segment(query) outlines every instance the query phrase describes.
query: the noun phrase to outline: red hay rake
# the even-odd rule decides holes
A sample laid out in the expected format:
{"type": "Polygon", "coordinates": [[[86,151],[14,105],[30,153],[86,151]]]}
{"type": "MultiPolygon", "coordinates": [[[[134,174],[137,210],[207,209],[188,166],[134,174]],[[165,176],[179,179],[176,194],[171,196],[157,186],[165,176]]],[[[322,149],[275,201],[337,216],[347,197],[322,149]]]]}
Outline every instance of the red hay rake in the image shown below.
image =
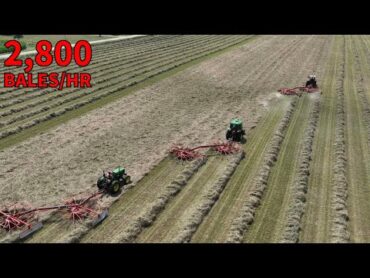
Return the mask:
{"type": "Polygon", "coordinates": [[[64,202],[64,204],[60,205],[45,207],[33,208],[30,206],[21,203],[6,207],[0,210],[0,228],[8,232],[19,230],[24,230],[19,236],[21,239],[42,228],[43,226],[41,222],[38,222],[38,213],[49,211],[59,211],[67,215],[67,218],[74,222],[83,220],[89,218],[96,219],[92,225],[96,225],[105,219],[108,215],[107,210],[103,210],[100,214],[95,208],[97,200],[105,191],[99,191],[86,197],[78,198],[75,197],[64,202]]]}
{"type": "Polygon", "coordinates": [[[31,222],[35,219],[36,219],[35,213],[31,207],[27,204],[14,204],[4,208],[4,209],[0,211],[0,227],[5,230],[9,231],[25,227],[30,228],[33,226],[29,223],[31,222]],[[25,213],[28,212],[30,213],[25,213]]]}
{"type": "Polygon", "coordinates": [[[214,144],[198,146],[194,148],[185,147],[182,145],[176,145],[171,148],[169,152],[169,153],[175,157],[180,160],[187,161],[189,161],[197,158],[201,158],[205,156],[205,154],[200,153],[199,150],[202,149],[211,149],[223,155],[227,155],[236,153],[240,151],[240,145],[234,142],[218,142],[214,144]]]}
{"type": "Polygon", "coordinates": [[[302,86],[298,86],[300,87],[288,88],[282,88],[277,91],[284,95],[297,95],[300,93],[298,92],[314,93],[319,92],[319,88],[317,87],[315,88],[311,86],[306,87],[302,86]]]}

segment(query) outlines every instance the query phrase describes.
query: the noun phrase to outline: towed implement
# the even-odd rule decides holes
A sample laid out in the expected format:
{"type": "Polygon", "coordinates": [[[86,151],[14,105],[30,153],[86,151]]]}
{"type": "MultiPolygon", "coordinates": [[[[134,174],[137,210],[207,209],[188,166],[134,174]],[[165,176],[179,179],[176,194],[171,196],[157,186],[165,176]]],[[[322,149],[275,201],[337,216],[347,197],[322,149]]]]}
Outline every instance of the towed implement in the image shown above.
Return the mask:
{"type": "Polygon", "coordinates": [[[74,222],[90,218],[94,219],[93,225],[97,225],[108,216],[108,211],[105,209],[100,212],[95,208],[97,199],[100,196],[105,192],[101,191],[98,191],[86,197],[78,198],[73,198],[67,201],[60,205],[32,208],[31,206],[22,204],[16,204],[0,209],[0,228],[8,232],[19,230],[23,231],[19,235],[19,239],[24,239],[30,235],[43,227],[43,223],[38,221],[38,217],[40,213],[50,211],[57,211],[63,213],[66,217],[74,222]]]}
{"type": "Polygon", "coordinates": [[[200,153],[201,148],[202,149],[210,149],[220,154],[225,155],[233,154],[238,152],[241,150],[240,145],[232,141],[224,142],[219,141],[214,144],[208,145],[203,145],[192,148],[188,147],[184,147],[183,145],[176,145],[172,147],[169,151],[171,155],[180,160],[186,161],[187,160],[192,160],[197,158],[201,158],[205,156],[205,154],[200,153]]]}
{"type": "Polygon", "coordinates": [[[5,232],[20,231],[19,239],[24,239],[35,232],[42,228],[43,224],[38,220],[41,213],[54,211],[62,213],[69,220],[75,222],[79,222],[89,218],[89,219],[93,220],[92,227],[102,222],[108,215],[108,210],[104,208],[99,208],[98,203],[99,198],[105,194],[117,194],[123,186],[131,182],[131,177],[127,175],[125,169],[119,166],[112,171],[104,172],[102,176],[97,180],[98,191],[84,196],[76,196],[70,199],[63,201],[63,203],[58,205],[41,207],[32,207],[31,205],[23,203],[17,203],[0,208],[0,229],[7,231],[5,232]]]}
{"type": "Polygon", "coordinates": [[[309,93],[315,93],[320,91],[320,90],[317,84],[316,77],[315,75],[309,75],[307,80],[305,86],[300,86],[292,88],[282,88],[278,90],[278,92],[284,95],[297,95],[302,96],[300,95],[304,92],[309,93]]]}

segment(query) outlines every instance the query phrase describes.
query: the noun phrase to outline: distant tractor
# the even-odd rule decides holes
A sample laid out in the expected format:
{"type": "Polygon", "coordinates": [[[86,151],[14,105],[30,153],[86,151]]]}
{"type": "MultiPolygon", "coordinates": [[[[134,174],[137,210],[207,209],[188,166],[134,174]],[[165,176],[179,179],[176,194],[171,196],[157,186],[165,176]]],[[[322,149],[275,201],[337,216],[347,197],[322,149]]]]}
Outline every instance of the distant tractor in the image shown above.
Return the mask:
{"type": "Polygon", "coordinates": [[[322,94],[322,92],[320,92],[320,89],[318,86],[316,76],[315,74],[310,74],[312,75],[309,75],[307,80],[304,86],[300,86],[292,88],[282,88],[277,91],[284,95],[298,95],[299,97],[303,95],[302,94],[303,92],[310,93],[315,93],[319,92],[322,94]]]}
{"type": "Polygon", "coordinates": [[[308,80],[306,82],[306,86],[304,87],[309,88],[315,89],[318,88],[316,79],[316,75],[313,74],[308,76],[308,80]]]}
{"type": "Polygon", "coordinates": [[[245,135],[245,131],[243,128],[243,124],[241,120],[236,118],[234,119],[232,119],[230,123],[230,127],[228,129],[226,133],[226,139],[229,140],[237,142],[242,142],[244,138],[242,137],[245,135]]]}
{"type": "Polygon", "coordinates": [[[112,171],[108,171],[107,173],[103,171],[103,175],[99,178],[97,182],[97,186],[100,190],[104,190],[109,193],[113,195],[118,193],[121,188],[131,182],[131,178],[128,174],[127,176],[125,169],[123,167],[119,166],[112,171]]]}

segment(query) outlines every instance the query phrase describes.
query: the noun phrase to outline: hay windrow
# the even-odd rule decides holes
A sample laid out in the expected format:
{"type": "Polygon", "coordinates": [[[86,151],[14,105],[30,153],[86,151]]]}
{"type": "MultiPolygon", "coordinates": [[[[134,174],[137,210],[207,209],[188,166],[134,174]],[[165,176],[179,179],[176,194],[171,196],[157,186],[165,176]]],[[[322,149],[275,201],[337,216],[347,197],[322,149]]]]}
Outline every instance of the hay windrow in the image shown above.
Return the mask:
{"type": "Polygon", "coordinates": [[[150,226],[154,222],[156,218],[163,210],[169,201],[180,192],[182,188],[186,185],[190,178],[206,163],[207,159],[203,158],[204,159],[198,159],[190,163],[178,177],[167,186],[163,194],[162,194],[154,201],[151,204],[142,214],[137,216],[130,226],[123,232],[119,239],[119,242],[133,242],[143,229],[150,226]]]}
{"type": "Polygon", "coordinates": [[[247,199],[241,210],[239,215],[233,220],[227,239],[227,243],[238,243],[242,242],[243,236],[253,222],[256,210],[260,203],[267,184],[268,179],[272,168],[277,160],[281,145],[283,141],[286,131],[291,119],[297,103],[298,99],[294,98],[279,125],[271,141],[269,148],[264,157],[264,166],[261,168],[254,181],[250,191],[248,193],[247,199]]]}
{"type": "MultiPolygon", "coordinates": [[[[302,58],[302,63],[303,61],[311,61],[310,63],[314,64],[316,59],[316,61],[318,60],[316,56],[312,58],[311,51],[304,51],[308,49],[306,46],[306,48],[300,47],[303,45],[311,44],[312,42],[312,48],[315,49],[316,49],[315,45],[316,45],[315,41],[315,37],[314,39],[308,41],[305,39],[303,40],[299,39],[294,46],[294,48],[290,46],[292,45],[290,44],[284,43],[285,45],[290,47],[280,47],[280,46],[277,42],[279,42],[279,40],[275,43],[271,44],[274,46],[267,48],[271,51],[263,51],[261,50],[263,53],[264,58],[266,54],[273,53],[273,52],[277,54],[271,55],[268,55],[274,60],[269,59],[268,58],[270,66],[265,63],[261,63],[261,58],[258,58],[258,53],[261,51],[259,50],[254,52],[253,53],[248,45],[248,47],[244,47],[246,48],[248,52],[245,51],[243,52],[244,56],[243,54],[244,57],[247,52],[248,56],[250,51],[251,53],[250,57],[254,58],[252,59],[248,59],[247,63],[248,62],[249,63],[249,60],[254,61],[252,64],[251,62],[247,68],[254,69],[251,71],[248,70],[246,71],[241,67],[240,68],[240,69],[235,68],[234,72],[239,74],[240,73],[236,71],[239,70],[240,72],[244,72],[244,73],[242,73],[243,78],[240,82],[236,82],[233,80],[229,81],[230,79],[218,78],[219,70],[215,71],[214,68],[215,68],[217,68],[217,64],[216,63],[215,67],[211,66],[213,67],[208,66],[207,68],[205,68],[203,66],[203,70],[199,71],[199,73],[203,73],[206,77],[207,78],[204,78],[199,74],[196,79],[194,83],[195,84],[197,84],[198,81],[199,83],[198,76],[200,80],[205,80],[205,82],[211,81],[213,81],[208,83],[210,83],[214,84],[217,83],[219,84],[217,88],[211,87],[211,89],[209,90],[207,86],[201,87],[201,85],[199,91],[197,86],[197,88],[194,88],[201,93],[199,93],[200,96],[204,95],[208,97],[209,96],[204,93],[205,91],[211,91],[213,96],[216,93],[220,96],[225,100],[228,102],[223,104],[225,105],[223,106],[230,106],[227,108],[227,112],[223,112],[223,110],[221,109],[217,109],[225,116],[221,117],[216,115],[215,118],[215,119],[219,119],[218,120],[222,118],[227,119],[229,115],[230,115],[233,113],[239,113],[239,108],[237,109],[235,109],[235,104],[234,106],[235,101],[234,100],[233,102],[231,97],[222,97],[224,96],[223,93],[219,87],[223,88],[227,88],[231,93],[229,95],[233,94],[234,95],[232,96],[237,95],[240,100],[240,103],[244,102],[244,104],[242,105],[246,106],[246,102],[244,99],[245,96],[249,96],[250,95],[254,97],[258,94],[271,90],[271,87],[275,88],[276,87],[281,83],[285,83],[289,81],[291,82],[292,80],[291,76],[289,73],[289,69],[290,71],[295,64],[296,64],[297,60],[301,61],[301,59],[298,57],[311,57],[312,59],[305,58],[304,60],[302,58]],[[244,87],[243,87],[241,86],[243,83],[243,86],[246,84],[252,84],[248,86],[250,86],[254,89],[252,92],[244,93],[243,94],[243,95],[240,94],[236,91],[234,91],[234,84],[240,84],[240,90],[244,92],[244,87]],[[260,69],[253,75],[252,73],[250,76],[248,75],[248,78],[245,77],[245,73],[246,72],[249,74],[256,68],[260,69]],[[278,55],[278,53],[280,53],[283,51],[287,53],[283,55],[278,55]],[[307,56],[303,55],[303,56],[299,54],[304,52],[308,54],[307,56]],[[252,78],[253,78],[252,82],[250,82],[248,81],[252,78]],[[290,54],[294,52],[294,56],[290,54]],[[278,45],[279,47],[279,49],[277,49],[277,47],[278,45]],[[285,50],[289,48],[289,51],[285,50]],[[309,43],[305,43],[305,41],[307,42],[309,43]],[[217,82],[213,82],[214,81],[218,81],[217,82]],[[298,47],[298,48],[296,47],[297,45],[298,47]],[[200,94],[203,93],[205,94],[200,94]]],[[[137,155],[136,152],[136,145],[134,144],[138,144],[138,148],[139,148],[144,145],[146,146],[147,145],[151,146],[149,140],[145,139],[145,137],[143,136],[144,139],[142,141],[138,140],[136,141],[138,142],[132,142],[132,140],[131,139],[127,140],[122,135],[122,138],[120,133],[129,133],[130,136],[131,134],[131,133],[126,131],[126,129],[122,129],[125,131],[123,132],[118,133],[109,132],[109,135],[114,135],[109,137],[113,138],[114,139],[109,139],[109,144],[107,144],[108,140],[107,140],[102,143],[100,142],[103,140],[96,140],[95,144],[90,144],[91,146],[94,145],[100,150],[96,152],[89,152],[89,149],[86,148],[75,148],[76,150],[70,153],[72,154],[69,157],[65,158],[59,153],[52,149],[50,151],[51,155],[45,154],[45,159],[42,160],[45,161],[50,161],[49,165],[56,165],[60,166],[57,163],[54,164],[52,159],[49,159],[49,157],[52,158],[52,154],[53,155],[57,157],[60,157],[60,159],[63,163],[59,163],[61,167],[57,167],[61,170],[59,171],[64,171],[66,167],[64,167],[65,163],[64,165],[64,161],[69,161],[69,163],[72,167],[75,163],[76,162],[78,162],[78,165],[80,165],[81,169],[84,169],[84,171],[89,167],[91,167],[93,169],[100,167],[105,167],[109,164],[108,168],[109,167],[114,164],[121,160],[127,165],[132,164],[134,169],[141,167],[142,164],[145,164],[143,163],[136,163],[135,159],[134,161],[133,159],[133,163],[131,163],[132,159],[129,157],[130,158],[126,158],[133,155],[131,153],[127,153],[131,150],[131,146],[135,147],[135,151],[132,152],[140,158],[138,160],[145,160],[145,157],[142,159],[143,156],[141,152],[137,151],[137,155]],[[113,150],[112,145],[109,146],[110,143],[114,144],[117,142],[125,146],[129,146],[130,147],[125,147],[118,151],[113,150]],[[105,160],[105,159],[106,158],[102,159],[98,156],[101,153],[106,153],[108,158],[109,155],[109,159],[105,160]],[[90,161],[86,163],[84,162],[89,159],[96,156],[94,155],[97,154],[97,159],[92,159],[95,161],[90,161]],[[80,153],[79,151],[80,149],[82,150],[81,152],[81,160],[80,158],[76,159],[78,153],[80,153]],[[119,134],[119,140],[117,140],[115,139],[117,134],[119,134]],[[117,157],[114,155],[121,156],[121,158],[115,158],[117,157]],[[89,155],[82,155],[87,153],[89,155]],[[122,159],[122,156],[123,157],[125,158],[122,159]],[[104,166],[99,166],[102,165],[104,166]]],[[[153,137],[157,139],[157,143],[156,144],[160,147],[162,147],[163,143],[162,144],[163,140],[164,137],[165,138],[172,142],[173,140],[174,142],[176,138],[181,138],[181,136],[176,135],[172,137],[171,138],[172,135],[169,136],[164,134],[163,138],[160,137],[161,136],[152,136],[152,134],[150,133],[144,133],[149,136],[148,137],[148,138],[152,138],[153,137]]],[[[78,181],[77,179],[76,182],[81,188],[82,189],[86,189],[88,184],[90,184],[90,180],[89,180],[84,176],[88,176],[85,174],[83,174],[79,175],[78,171],[74,171],[73,175],[74,174],[76,174],[76,177],[80,177],[78,181]]],[[[164,110],[160,109],[163,106],[156,105],[158,106],[153,106],[154,108],[153,110],[149,109],[150,108],[146,109],[149,115],[149,111],[150,113],[152,118],[158,122],[163,122],[161,121],[157,121],[158,117],[155,117],[154,113],[152,112],[159,112],[163,114],[164,114],[164,110]]],[[[71,187],[70,188],[68,184],[64,185],[64,183],[62,187],[61,185],[58,189],[58,191],[60,187],[60,191],[56,192],[55,192],[54,196],[59,195],[64,196],[62,195],[68,193],[68,190],[75,190],[75,189],[71,187]]],[[[196,119],[196,114],[198,110],[197,106],[194,107],[197,109],[193,109],[194,105],[189,105],[187,106],[193,110],[186,111],[189,113],[187,114],[194,114],[194,119],[196,119]]],[[[210,119],[211,123],[209,126],[215,130],[219,129],[218,128],[216,123],[212,123],[212,118],[208,113],[205,117],[210,119]]],[[[196,133],[203,134],[201,137],[209,132],[209,128],[208,131],[204,124],[204,128],[199,129],[199,131],[193,133],[196,134],[196,133]]],[[[46,199],[47,197],[45,193],[48,190],[41,190],[39,191],[43,191],[44,194],[43,195],[38,193],[37,191],[39,197],[37,198],[44,198],[46,199]]],[[[44,172],[49,171],[47,172],[53,173],[57,171],[50,170],[51,167],[42,167],[47,170],[45,170],[39,172],[44,172]]],[[[91,137],[93,140],[94,138],[90,133],[88,137],[86,137],[87,135],[85,131],[85,135],[83,132],[82,135],[79,137],[84,137],[89,139],[90,141],[91,137]]],[[[224,69],[224,65],[221,64],[221,68],[220,66],[219,68],[223,69],[224,72],[222,73],[225,75],[229,75],[228,73],[227,66],[225,71],[224,69]]],[[[249,115],[249,109],[245,109],[245,107],[244,106],[243,110],[248,112],[240,112],[241,115],[249,115]]],[[[192,96],[196,101],[203,101],[203,98],[196,96],[194,93],[194,97],[192,96]]],[[[50,144],[48,146],[54,145],[51,143],[55,141],[54,137],[50,137],[50,138],[49,142],[46,143],[50,144]]],[[[27,190],[23,190],[25,191],[22,191],[20,196],[23,196],[22,200],[27,194],[28,192],[27,190]]],[[[174,96],[175,96],[180,99],[182,95],[187,96],[188,94],[181,94],[176,95],[173,93],[171,94],[174,96]]],[[[310,67],[310,66],[308,62],[305,62],[302,68],[308,69],[306,68],[310,67]]],[[[55,232],[55,236],[60,236],[56,234],[58,233],[63,233],[63,228],[55,232]]],[[[179,128],[186,125],[182,124],[185,122],[178,121],[179,128]]],[[[153,149],[153,147],[149,148],[145,149],[145,152],[151,152],[153,149]]],[[[194,127],[198,126],[196,124],[192,122],[193,119],[192,119],[187,122],[191,123],[194,127]]],[[[125,126],[133,126],[132,121],[128,121],[128,124],[125,126]]],[[[171,87],[171,90],[169,91],[175,91],[178,85],[174,86],[176,87],[171,87]]],[[[49,114],[54,111],[49,111],[51,112],[44,112],[42,116],[49,114]]],[[[68,135],[68,127],[70,127],[70,125],[66,125],[66,126],[65,130],[68,135]]],[[[298,73],[294,75],[302,75],[303,77],[303,70],[298,73]]],[[[66,151],[62,151],[65,153],[72,148],[68,146],[66,149],[66,151]]],[[[164,131],[169,128],[167,126],[163,126],[161,129],[163,128],[164,131]]],[[[59,180],[57,175],[52,175],[52,177],[57,178],[54,180],[59,180]]],[[[163,88],[159,88],[163,91],[164,94],[166,92],[166,88],[162,89],[163,88]]],[[[128,104],[122,103],[124,104],[120,104],[120,106],[124,107],[128,104]]],[[[206,107],[205,107],[201,109],[208,112],[207,107],[206,107]]],[[[150,92],[151,98],[152,99],[156,100],[156,98],[152,97],[152,92],[150,92]]],[[[140,137],[141,134],[135,133],[132,134],[137,135],[137,137],[140,137]]],[[[19,149],[21,150],[17,152],[22,152],[27,150],[25,149],[19,149]]],[[[60,110],[62,108],[66,107],[66,105],[63,106],[65,107],[59,107],[56,109],[60,110]]],[[[119,115],[124,119],[126,119],[125,115],[119,115]]],[[[145,117],[144,116],[144,121],[146,122],[150,122],[148,123],[151,124],[151,122],[147,121],[145,117]]],[[[32,178],[28,178],[29,180],[33,179],[38,181],[36,178],[30,177],[32,178]]],[[[39,162],[39,161],[36,156],[35,163],[39,162]]],[[[155,197],[152,197],[149,202],[153,201],[155,197]]],[[[234,63],[230,63],[230,59],[228,59],[229,63],[227,64],[236,64],[234,63]]],[[[139,133],[142,130],[140,126],[140,128],[138,128],[139,133]]],[[[121,229],[118,231],[114,231],[117,233],[116,234],[120,232],[122,230],[121,229]]],[[[186,81],[182,82],[178,82],[178,84],[181,84],[185,82],[186,81]]],[[[234,54],[229,56],[231,57],[231,58],[235,56],[234,54]]],[[[11,128],[17,124],[16,122],[16,124],[12,124],[11,128]]],[[[46,146],[45,141],[44,139],[43,145],[46,146]]],[[[175,113],[179,111],[174,111],[176,112],[172,114],[179,114],[179,113],[175,113]]],[[[137,213],[134,214],[134,217],[139,214],[137,213]]],[[[84,122],[82,122],[81,125],[82,127],[84,124],[84,122]]],[[[64,144],[68,144],[73,145],[68,142],[64,144]]],[[[206,124],[210,123],[207,121],[205,121],[206,124]]],[[[286,40],[290,40],[290,38],[288,39],[284,39],[284,41],[286,40]]],[[[173,84],[177,84],[177,82],[173,82],[173,84]]],[[[62,146],[62,143],[58,144],[58,145],[62,146]]],[[[132,175],[136,177],[136,173],[132,175]]],[[[41,182],[39,182],[37,183],[43,184],[45,184],[41,182]]],[[[210,186],[213,185],[214,182],[211,183],[210,186]]],[[[300,78],[297,77],[297,82],[300,78]]],[[[93,175],[89,173],[88,175],[93,176],[93,175]]],[[[18,181],[16,180],[15,179],[16,183],[15,183],[16,185],[18,181]]],[[[37,151],[37,148],[35,148],[33,149],[37,151]]],[[[29,156],[27,157],[32,157],[32,159],[35,157],[29,156]]],[[[163,185],[161,189],[165,188],[164,187],[163,185]]],[[[116,114],[114,118],[117,118],[116,114]]],[[[152,159],[148,157],[148,160],[152,159]]],[[[7,165],[12,165],[13,167],[13,164],[9,164],[7,165]]],[[[188,86],[187,88],[192,88],[188,86]]],[[[42,166],[43,166],[41,163],[39,164],[42,166]]],[[[34,184],[30,184],[33,186],[34,186],[34,184]]],[[[257,193],[256,195],[258,197],[259,197],[257,193]]],[[[134,117],[137,118],[141,118],[139,117],[134,117]]],[[[190,140],[188,137],[187,140],[190,140]]],[[[137,172],[140,172],[138,169],[137,172]]],[[[54,185],[54,182],[51,184],[54,185]]],[[[262,48],[258,48],[256,49],[260,49],[262,48]]],[[[262,53],[260,56],[262,57],[262,53]]],[[[24,122],[22,124],[26,122],[24,120],[24,122]]],[[[222,130],[222,134],[223,136],[223,132],[222,130]]],[[[5,120],[6,118],[2,119],[5,120]]],[[[216,122],[214,119],[213,121],[216,122]]],[[[54,193],[52,192],[53,193],[49,195],[51,195],[54,193]]],[[[187,78],[183,79],[186,80],[186,79],[187,78]]],[[[31,110],[30,108],[29,112],[31,110]]],[[[34,119],[33,117],[32,121],[34,119]]],[[[23,169],[22,167],[21,171],[23,169]]],[[[168,83],[167,86],[168,88],[168,83]]],[[[174,103],[169,103],[172,104],[174,103]]],[[[193,104],[195,103],[190,103],[193,104]]],[[[166,105],[169,106],[171,105],[166,105]]],[[[181,115],[181,110],[180,112],[181,115]]],[[[7,118],[8,119],[11,117],[7,118]]],[[[151,125],[154,126],[156,125],[151,125]]],[[[12,160],[15,161],[17,160],[12,160]]],[[[12,175],[14,174],[9,174],[12,175]]]]}
{"type": "Polygon", "coordinates": [[[292,202],[291,202],[287,212],[285,226],[280,241],[286,243],[294,243],[298,242],[302,215],[304,213],[306,198],[306,194],[308,190],[308,180],[310,173],[310,165],[313,143],[319,117],[320,107],[320,99],[315,99],[314,102],[313,107],[309,116],[309,121],[304,133],[303,147],[300,154],[300,157],[298,173],[295,180],[292,185],[292,202]]]}
{"type": "Polygon", "coordinates": [[[12,243],[17,241],[18,240],[18,236],[19,232],[5,234],[5,232],[2,234],[0,234],[0,244],[7,243],[12,243]]]}
{"type": "MultiPolygon", "coordinates": [[[[98,84],[102,83],[108,80],[107,78],[98,78],[103,77],[109,74],[118,73],[108,78],[112,80],[113,78],[120,77],[120,81],[124,81],[123,76],[129,73],[135,72],[148,66],[147,61],[154,61],[160,57],[168,57],[169,54],[182,52],[186,44],[184,43],[177,47],[171,48],[171,50],[164,53],[154,55],[150,54],[148,58],[145,58],[145,55],[141,55],[139,60],[137,56],[131,56],[130,59],[114,59],[114,61],[106,62],[99,62],[97,66],[89,67],[86,68],[94,78],[94,87],[98,84]],[[128,69],[128,71],[121,72],[124,69],[128,69]],[[138,68],[136,67],[144,64],[145,65],[138,68]]],[[[14,96],[14,93],[0,99],[0,101],[11,99],[14,99],[11,102],[0,104],[0,109],[24,102],[28,100],[36,99],[45,95],[58,91],[58,89],[39,89],[21,92],[21,93],[14,96]],[[30,92],[37,92],[37,94],[30,94],[30,92]],[[17,97],[25,95],[22,99],[17,97]]],[[[38,105],[63,96],[79,91],[79,88],[68,88],[59,93],[51,95],[39,101],[33,102],[30,104],[16,108],[11,109],[0,113],[0,118],[38,105]]],[[[78,67],[72,67],[68,68],[71,70],[78,67]]],[[[201,43],[203,41],[197,41],[197,43],[201,43]]],[[[190,44],[194,43],[192,40],[190,44]]],[[[129,76],[130,79],[133,76],[129,76]]],[[[61,70],[56,72],[61,72],[61,70]]]]}
{"type": "Polygon", "coordinates": [[[115,76],[99,80],[99,82],[106,82],[105,86],[92,90],[83,92],[58,102],[18,116],[6,122],[1,123],[4,125],[9,125],[13,123],[33,116],[43,112],[78,99],[91,94],[96,91],[104,90],[104,93],[100,93],[89,99],[77,103],[73,103],[63,109],[38,118],[28,123],[21,125],[15,127],[1,133],[0,134],[0,139],[5,138],[11,135],[16,134],[23,130],[27,129],[42,122],[44,122],[73,110],[77,109],[105,97],[149,79],[155,76],[166,72],[181,66],[182,64],[190,62],[197,59],[202,56],[216,52],[223,48],[231,46],[238,43],[244,39],[239,38],[222,43],[216,43],[202,52],[195,52],[196,54],[191,53],[187,55],[180,54],[178,61],[173,62],[172,58],[168,63],[162,63],[154,67],[145,68],[145,70],[138,73],[134,73],[129,77],[123,81],[118,75],[118,80],[113,83],[110,80],[115,78],[115,76]],[[117,86],[114,89],[106,90],[105,89],[113,86],[117,86]]]}
{"type": "Polygon", "coordinates": [[[202,222],[205,216],[207,215],[219,198],[220,195],[223,191],[234,172],[245,155],[243,151],[240,153],[236,154],[227,166],[223,174],[211,188],[203,195],[201,200],[199,204],[188,217],[184,222],[185,223],[181,231],[171,242],[177,243],[181,243],[190,242],[192,236],[202,222]]]}
{"type": "MultiPolygon", "coordinates": [[[[159,37],[148,37],[148,41],[144,44],[131,44],[129,49],[128,47],[122,56],[122,49],[120,44],[110,48],[109,45],[104,45],[104,48],[99,48],[94,51],[94,56],[92,62],[84,69],[90,73],[93,74],[94,78],[99,77],[94,73],[102,72],[107,73],[106,68],[111,72],[117,71],[117,69],[122,69],[121,66],[125,64],[125,68],[132,68],[134,63],[135,66],[152,60],[160,56],[155,52],[162,48],[166,48],[170,46],[171,52],[190,44],[191,45],[195,43],[208,43],[209,39],[205,41],[200,40],[196,41],[193,41],[194,36],[185,36],[174,38],[170,38],[170,42],[163,36],[159,37]]],[[[8,103],[0,104],[0,109],[34,98],[57,91],[57,89],[42,89],[38,88],[34,89],[28,88],[25,90],[22,88],[8,89],[0,99],[0,102],[3,101],[12,99],[13,101],[8,103]],[[14,99],[15,96],[25,96],[25,97],[14,99]],[[37,93],[31,95],[29,93],[37,93]]],[[[57,66],[51,66],[50,71],[61,73],[64,69],[57,66]]],[[[67,68],[71,71],[80,68],[76,65],[71,65],[67,68]]],[[[41,68],[35,66],[33,70],[41,68]]],[[[68,91],[77,91],[75,90],[65,90],[68,91]]],[[[95,82],[94,85],[98,83],[99,82],[95,82]]],[[[0,115],[4,116],[2,112],[0,115]]],[[[169,51],[165,53],[171,53],[169,51]]]]}
{"type": "Polygon", "coordinates": [[[361,62],[358,49],[355,49],[356,56],[355,54],[354,57],[355,61],[354,65],[356,81],[356,84],[357,92],[361,101],[363,112],[363,120],[365,124],[367,129],[368,139],[368,144],[370,147],[370,104],[368,99],[366,96],[366,86],[364,82],[368,77],[363,75],[364,74],[360,66],[361,62]]]}
{"type": "MultiPolygon", "coordinates": [[[[339,243],[345,243],[349,242],[350,238],[348,227],[348,223],[349,219],[347,205],[347,197],[348,185],[346,177],[346,170],[347,162],[345,136],[345,127],[346,119],[344,107],[344,76],[345,66],[344,57],[345,45],[342,46],[341,61],[339,67],[339,73],[336,82],[336,93],[337,97],[335,134],[334,153],[334,173],[332,183],[333,183],[331,201],[331,213],[332,219],[331,219],[330,242],[339,243]]],[[[344,40],[342,44],[346,44],[344,40]]]]}

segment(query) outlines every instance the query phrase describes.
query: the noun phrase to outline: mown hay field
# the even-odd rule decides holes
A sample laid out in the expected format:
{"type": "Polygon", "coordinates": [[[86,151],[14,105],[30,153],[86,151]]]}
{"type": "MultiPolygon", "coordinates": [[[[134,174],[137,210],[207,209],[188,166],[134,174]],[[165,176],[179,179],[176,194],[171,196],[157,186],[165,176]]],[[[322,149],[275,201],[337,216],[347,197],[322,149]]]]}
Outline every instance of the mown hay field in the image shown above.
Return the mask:
{"type": "Polygon", "coordinates": [[[110,206],[108,219],[94,229],[85,223],[67,224],[51,216],[45,220],[44,227],[25,242],[102,242],[119,243],[136,242],[215,243],[298,242],[370,242],[370,106],[370,36],[360,36],[278,35],[273,36],[146,36],[97,47],[96,61],[90,66],[97,82],[90,92],[63,91],[61,95],[46,90],[30,92],[24,90],[4,91],[0,94],[0,131],[4,140],[27,132],[27,124],[38,125],[75,110],[115,94],[122,94],[112,101],[14,144],[1,149],[1,202],[28,201],[40,205],[51,203],[74,194],[94,190],[96,178],[102,170],[124,164],[135,181],[117,197],[104,197],[102,201],[110,206]],[[224,138],[227,125],[232,116],[243,118],[247,132],[246,141],[239,154],[227,156],[213,155],[190,162],[180,162],[168,156],[169,147],[177,142],[195,146],[224,138]],[[286,96],[277,93],[278,88],[300,86],[313,71],[317,75],[321,93],[286,96]],[[171,75],[126,93],[121,91],[182,65],[189,65],[171,75]],[[193,64],[187,64],[200,57],[205,59],[193,64]]]}

